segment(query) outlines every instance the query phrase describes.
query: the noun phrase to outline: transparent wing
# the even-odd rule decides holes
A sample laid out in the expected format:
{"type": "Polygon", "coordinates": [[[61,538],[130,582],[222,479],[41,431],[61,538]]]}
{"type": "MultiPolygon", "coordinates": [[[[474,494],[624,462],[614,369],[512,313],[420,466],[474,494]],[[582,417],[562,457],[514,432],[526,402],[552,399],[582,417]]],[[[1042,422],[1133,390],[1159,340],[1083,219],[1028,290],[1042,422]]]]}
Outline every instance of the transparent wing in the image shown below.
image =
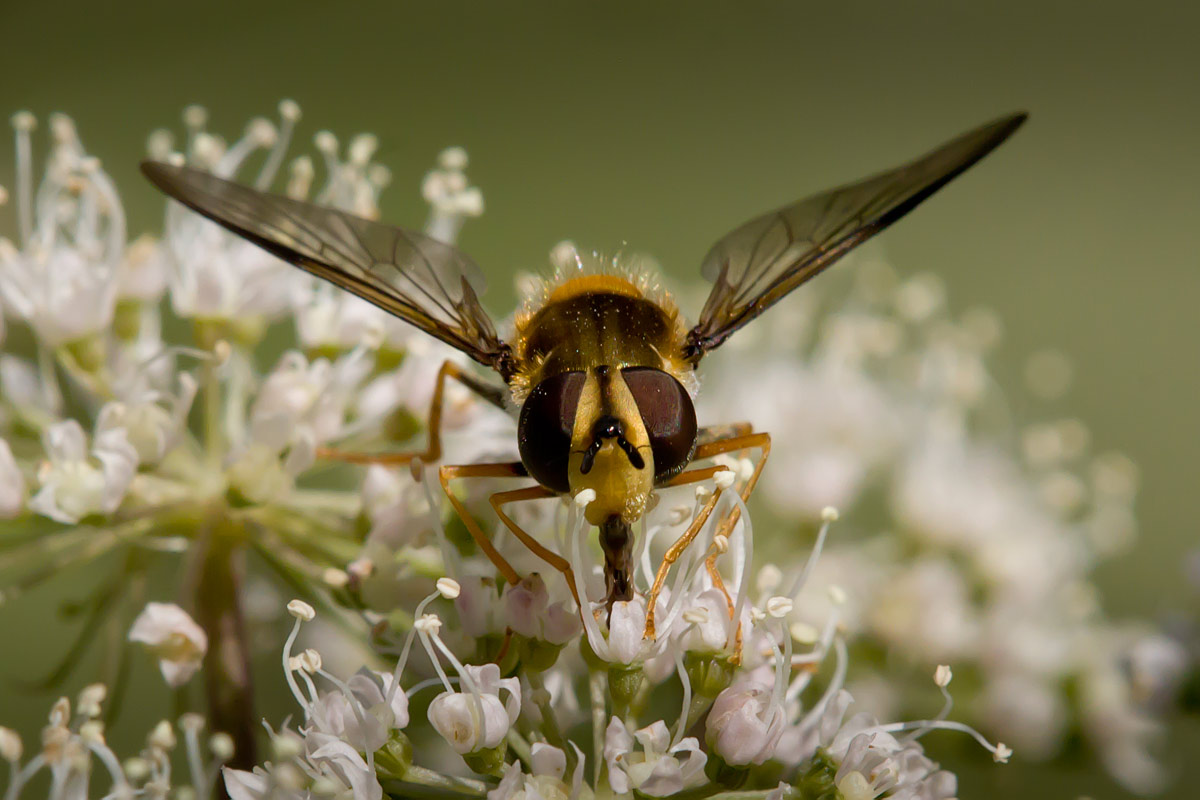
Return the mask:
{"type": "Polygon", "coordinates": [[[195,169],[147,161],[142,164],[143,173],[162,191],[192,209],[281,258],[364,299],[503,373],[510,348],[499,339],[490,319],[477,300],[485,284],[476,264],[458,249],[418,233],[374,222],[335,210],[276,195],[263,193],[195,169]]]}
{"type": "Polygon", "coordinates": [[[738,329],[796,288],[837,261],[844,254],[887,227],[996,147],[1023,123],[1027,115],[1022,113],[1004,117],[967,133],[908,164],[852,184],[826,191],[751,220],[718,241],[705,257],[701,273],[714,283],[698,322],[689,334],[687,357],[694,363],[738,329]]]}

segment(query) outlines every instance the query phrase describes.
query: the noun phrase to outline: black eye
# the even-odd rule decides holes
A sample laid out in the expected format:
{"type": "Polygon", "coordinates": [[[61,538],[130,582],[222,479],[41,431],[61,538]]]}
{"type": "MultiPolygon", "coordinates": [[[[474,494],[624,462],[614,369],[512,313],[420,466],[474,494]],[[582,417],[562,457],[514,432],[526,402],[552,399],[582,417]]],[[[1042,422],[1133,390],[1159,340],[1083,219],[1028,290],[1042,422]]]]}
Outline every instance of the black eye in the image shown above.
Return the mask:
{"type": "Polygon", "coordinates": [[[539,382],[523,403],[518,422],[518,443],[521,460],[531,476],[544,486],[560,493],[569,492],[568,467],[573,428],[579,399],[585,382],[585,373],[575,371],[557,374],[539,382]]]}
{"type": "Polygon", "coordinates": [[[655,480],[662,481],[680,472],[692,458],[697,433],[697,425],[694,407],[686,390],[673,376],[661,370],[645,367],[635,367],[622,370],[622,376],[637,405],[649,437],[654,458],[655,480]]]}

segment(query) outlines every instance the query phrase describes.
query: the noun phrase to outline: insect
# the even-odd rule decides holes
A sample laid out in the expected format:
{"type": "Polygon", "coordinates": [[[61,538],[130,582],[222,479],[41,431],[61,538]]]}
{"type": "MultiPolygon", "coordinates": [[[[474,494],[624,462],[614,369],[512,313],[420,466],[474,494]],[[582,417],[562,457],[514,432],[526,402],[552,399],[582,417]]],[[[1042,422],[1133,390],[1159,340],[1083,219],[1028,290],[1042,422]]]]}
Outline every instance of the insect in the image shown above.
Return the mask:
{"type": "MultiPolygon", "coordinates": [[[[715,243],[700,270],[714,284],[694,326],[689,327],[671,299],[633,278],[598,272],[547,285],[541,303],[517,318],[511,340],[502,340],[478,299],[484,284],[478,267],[460,250],[424,235],[293,199],[260,192],[195,169],[144,161],[144,174],[163,192],[280,258],[353,293],[465,353],[497,374],[505,386],[497,386],[447,361],[438,373],[430,414],[428,447],[421,453],[342,454],[345,460],[397,464],[439,460],[441,400],[446,381],[453,378],[496,406],[519,408],[517,431],[520,462],[441,466],[440,483],[477,543],[509,583],[521,579],[449,488],[452,479],[528,477],[536,484],[491,495],[490,502],[500,520],[526,546],[560,572],[579,601],[571,565],[517,525],[503,510],[507,504],[592,490],[596,496],[585,508],[586,521],[597,528],[605,562],[608,605],[633,598],[633,524],[644,515],[655,489],[709,480],[724,467],[688,468],[691,463],[723,454],[759,450],[759,458],[739,493],[748,500],[770,452],[770,436],[746,423],[699,428],[692,400],[694,373],[704,356],[775,303],[902,216],[999,145],[1025,121],[1020,112],[985,124],[898,168],[800,200],[746,222],[715,243]]],[[[706,524],[721,492],[716,490],[664,557],[647,599],[646,637],[654,637],[654,603],[672,564],[706,524]]],[[[721,524],[726,532],[738,521],[736,508],[721,524]]]]}

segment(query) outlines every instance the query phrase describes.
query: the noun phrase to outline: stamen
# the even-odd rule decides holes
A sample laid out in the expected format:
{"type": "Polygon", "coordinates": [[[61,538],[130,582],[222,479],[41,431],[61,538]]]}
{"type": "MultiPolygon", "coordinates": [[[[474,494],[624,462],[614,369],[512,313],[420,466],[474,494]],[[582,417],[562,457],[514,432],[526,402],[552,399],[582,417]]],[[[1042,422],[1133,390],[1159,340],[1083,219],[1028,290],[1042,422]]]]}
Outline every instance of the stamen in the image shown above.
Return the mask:
{"type": "Polygon", "coordinates": [[[792,637],[781,619],[778,625],[783,643],[783,652],[776,664],[775,679],[771,697],[771,708],[780,708],[783,704],[792,662],[793,650],[792,637]]]}
{"type": "Polygon", "coordinates": [[[993,755],[994,760],[998,763],[1007,763],[1014,752],[1000,741],[995,744],[990,743],[982,734],[970,726],[960,722],[936,719],[879,725],[866,730],[893,734],[907,731],[924,729],[929,730],[935,729],[956,731],[968,734],[993,755]]]}
{"type": "Polygon", "coordinates": [[[299,105],[294,101],[286,99],[279,104],[279,111],[282,121],[275,137],[273,146],[254,184],[255,188],[261,191],[266,190],[273,181],[285,157],[295,126],[301,115],[299,105]]]}
{"type": "Polygon", "coordinates": [[[638,546],[637,562],[641,568],[635,575],[636,579],[640,573],[643,584],[643,591],[648,593],[652,585],[654,572],[651,560],[651,547],[653,540],[662,528],[657,525],[645,530],[642,539],[638,546]]]}
{"type": "MultiPolygon", "coordinates": [[[[423,680],[409,688],[405,693],[408,698],[412,697],[425,689],[441,685],[441,678],[436,677],[423,680]]],[[[457,678],[450,678],[451,683],[460,679],[457,678]]]]}
{"type": "Polygon", "coordinates": [[[692,692],[689,677],[682,658],[682,649],[678,649],[675,654],[675,662],[677,669],[677,673],[680,677],[683,689],[682,704],[679,721],[671,743],[671,749],[679,745],[682,740],[687,727],[690,709],[692,692]]]}
{"type": "Polygon", "coordinates": [[[726,647],[733,645],[743,609],[748,598],[749,581],[746,580],[745,572],[749,567],[753,557],[753,528],[749,513],[739,493],[735,492],[729,493],[740,512],[741,527],[735,526],[731,534],[736,537],[740,535],[744,543],[743,549],[734,549],[735,556],[733,578],[738,587],[737,596],[727,630],[726,647]]]}
{"type": "Polygon", "coordinates": [[[295,623],[284,644],[281,662],[289,688],[297,702],[305,712],[305,717],[307,720],[311,712],[311,707],[300,691],[291,668],[291,650],[296,640],[303,621],[311,621],[315,616],[315,612],[309,604],[295,598],[286,605],[290,614],[295,617],[295,623]]]}
{"type": "Polygon", "coordinates": [[[429,524],[436,533],[436,537],[446,571],[450,576],[463,576],[463,571],[460,555],[457,550],[450,542],[445,533],[441,518],[442,509],[439,499],[434,496],[430,480],[423,480],[419,482],[427,503],[429,524]]]}
{"type": "Polygon", "coordinates": [[[422,642],[429,653],[430,658],[447,688],[451,692],[449,681],[441,669],[437,658],[430,646],[430,640],[445,657],[451,662],[459,676],[461,682],[471,694],[474,700],[473,708],[476,716],[476,723],[480,731],[479,740],[487,740],[487,719],[483,710],[482,693],[478,686],[464,666],[438,636],[436,632],[428,633],[421,631],[422,642]]]}
{"type": "Polygon", "coordinates": [[[796,576],[783,594],[795,600],[809,578],[821,553],[831,525],[839,516],[838,511],[832,507],[826,507],[822,512],[823,523],[820,528],[815,543],[806,560],[802,569],[796,576]]]}
{"type": "Polygon", "coordinates": [[[197,715],[189,715],[180,720],[184,736],[187,761],[193,787],[198,792],[204,792],[205,784],[203,763],[199,745],[198,733],[203,724],[203,719],[197,715]]]}
{"type": "MultiPolygon", "coordinates": [[[[806,659],[806,663],[818,664],[824,660],[833,642],[840,619],[840,611],[836,607],[826,622],[818,647],[808,654],[795,657],[794,662],[800,659],[806,659]]],[[[789,703],[797,699],[811,681],[815,672],[806,671],[795,678],[789,687],[785,699],[789,703]]]]}
{"type": "MultiPolygon", "coordinates": [[[[392,674],[392,682],[386,697],[386,704],[390,709],[391,703],[400,684],[400,678],[406,665],[417,630],[415,621],[421,619],[426,607],[441,595],[439,591],[435,591],[420,602],[413,613],[414,626],[409,632],[405,640],[402,650],[392,674]]],[[[438,666],[439,676],[444,679],[444,675],[438,666]]],[[[446,681],[447,688],[452,691],[446,681]]]]}
{"type": "MultiPolygon", "coordinates": [[[[952,678],[952,671],[948,665],[940,665],[935,669],[934,681],[944,698],[943,706],[934,719],[941,722],[947,719],[953,708],[953,699],[948,690],[948,686],[952,678]]],[[[923,728],[913,731],[905,741],[914,741],[927,732],[929,728],[923,728]]]]}
{"type": "Polygon", "coordinates": [[[590,608],[590,604],[583,579],[585,565],[583,561],[580,542],[587,530],[586,518],[579,511],[579,497],[586,492],[594,492],[589,489],[580,492],[576,497],[576,502],[570,511],[569,523],[573,529],[569,535],[570,543],[570,563],[575,578],[576,590],[580,604],[579,613],[593,651],[602,659],[606,661],[611,659],[611,651],[606,640],[602,635],[598,624],[590,608]]]}
{"type": "Polygon", "coordinates": [[[28,246],[33,236],[32,177],[32,156],[31,133],[36,126],[36,120],[32,113],[23,111],[13,115],[12,124],[16,134],[17,206],[21,243],[23,248],[28,246]]]}

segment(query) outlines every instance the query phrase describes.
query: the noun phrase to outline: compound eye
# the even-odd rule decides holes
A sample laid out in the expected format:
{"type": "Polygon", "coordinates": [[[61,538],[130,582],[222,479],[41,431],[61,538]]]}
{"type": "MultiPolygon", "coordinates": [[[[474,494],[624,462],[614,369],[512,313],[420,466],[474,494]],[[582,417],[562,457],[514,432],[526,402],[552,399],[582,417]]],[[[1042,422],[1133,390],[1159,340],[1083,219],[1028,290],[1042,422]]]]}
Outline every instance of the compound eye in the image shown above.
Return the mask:
{"type": "Polygon", "coordinates": [[[531,476],[544,486],[557,492],[565,493],[570,491],[568,468],[573,429],[578,403],[585,381],[584,372],[575,371],[557,374],[538,383],[523,403],[518,422],[518,443],[521,460],[531,476]]]}
{"type": "Polygon", "coordinates": [[[661,370],[647,367],[633,367],[622,370],[622,376],[637,405],[650,441],[654,459],[655,480],[660,481],[676,475],[687,465],[693,455],[697,432],[697,423],[694,407],[686,390],[673,376],[661,370]]]}

